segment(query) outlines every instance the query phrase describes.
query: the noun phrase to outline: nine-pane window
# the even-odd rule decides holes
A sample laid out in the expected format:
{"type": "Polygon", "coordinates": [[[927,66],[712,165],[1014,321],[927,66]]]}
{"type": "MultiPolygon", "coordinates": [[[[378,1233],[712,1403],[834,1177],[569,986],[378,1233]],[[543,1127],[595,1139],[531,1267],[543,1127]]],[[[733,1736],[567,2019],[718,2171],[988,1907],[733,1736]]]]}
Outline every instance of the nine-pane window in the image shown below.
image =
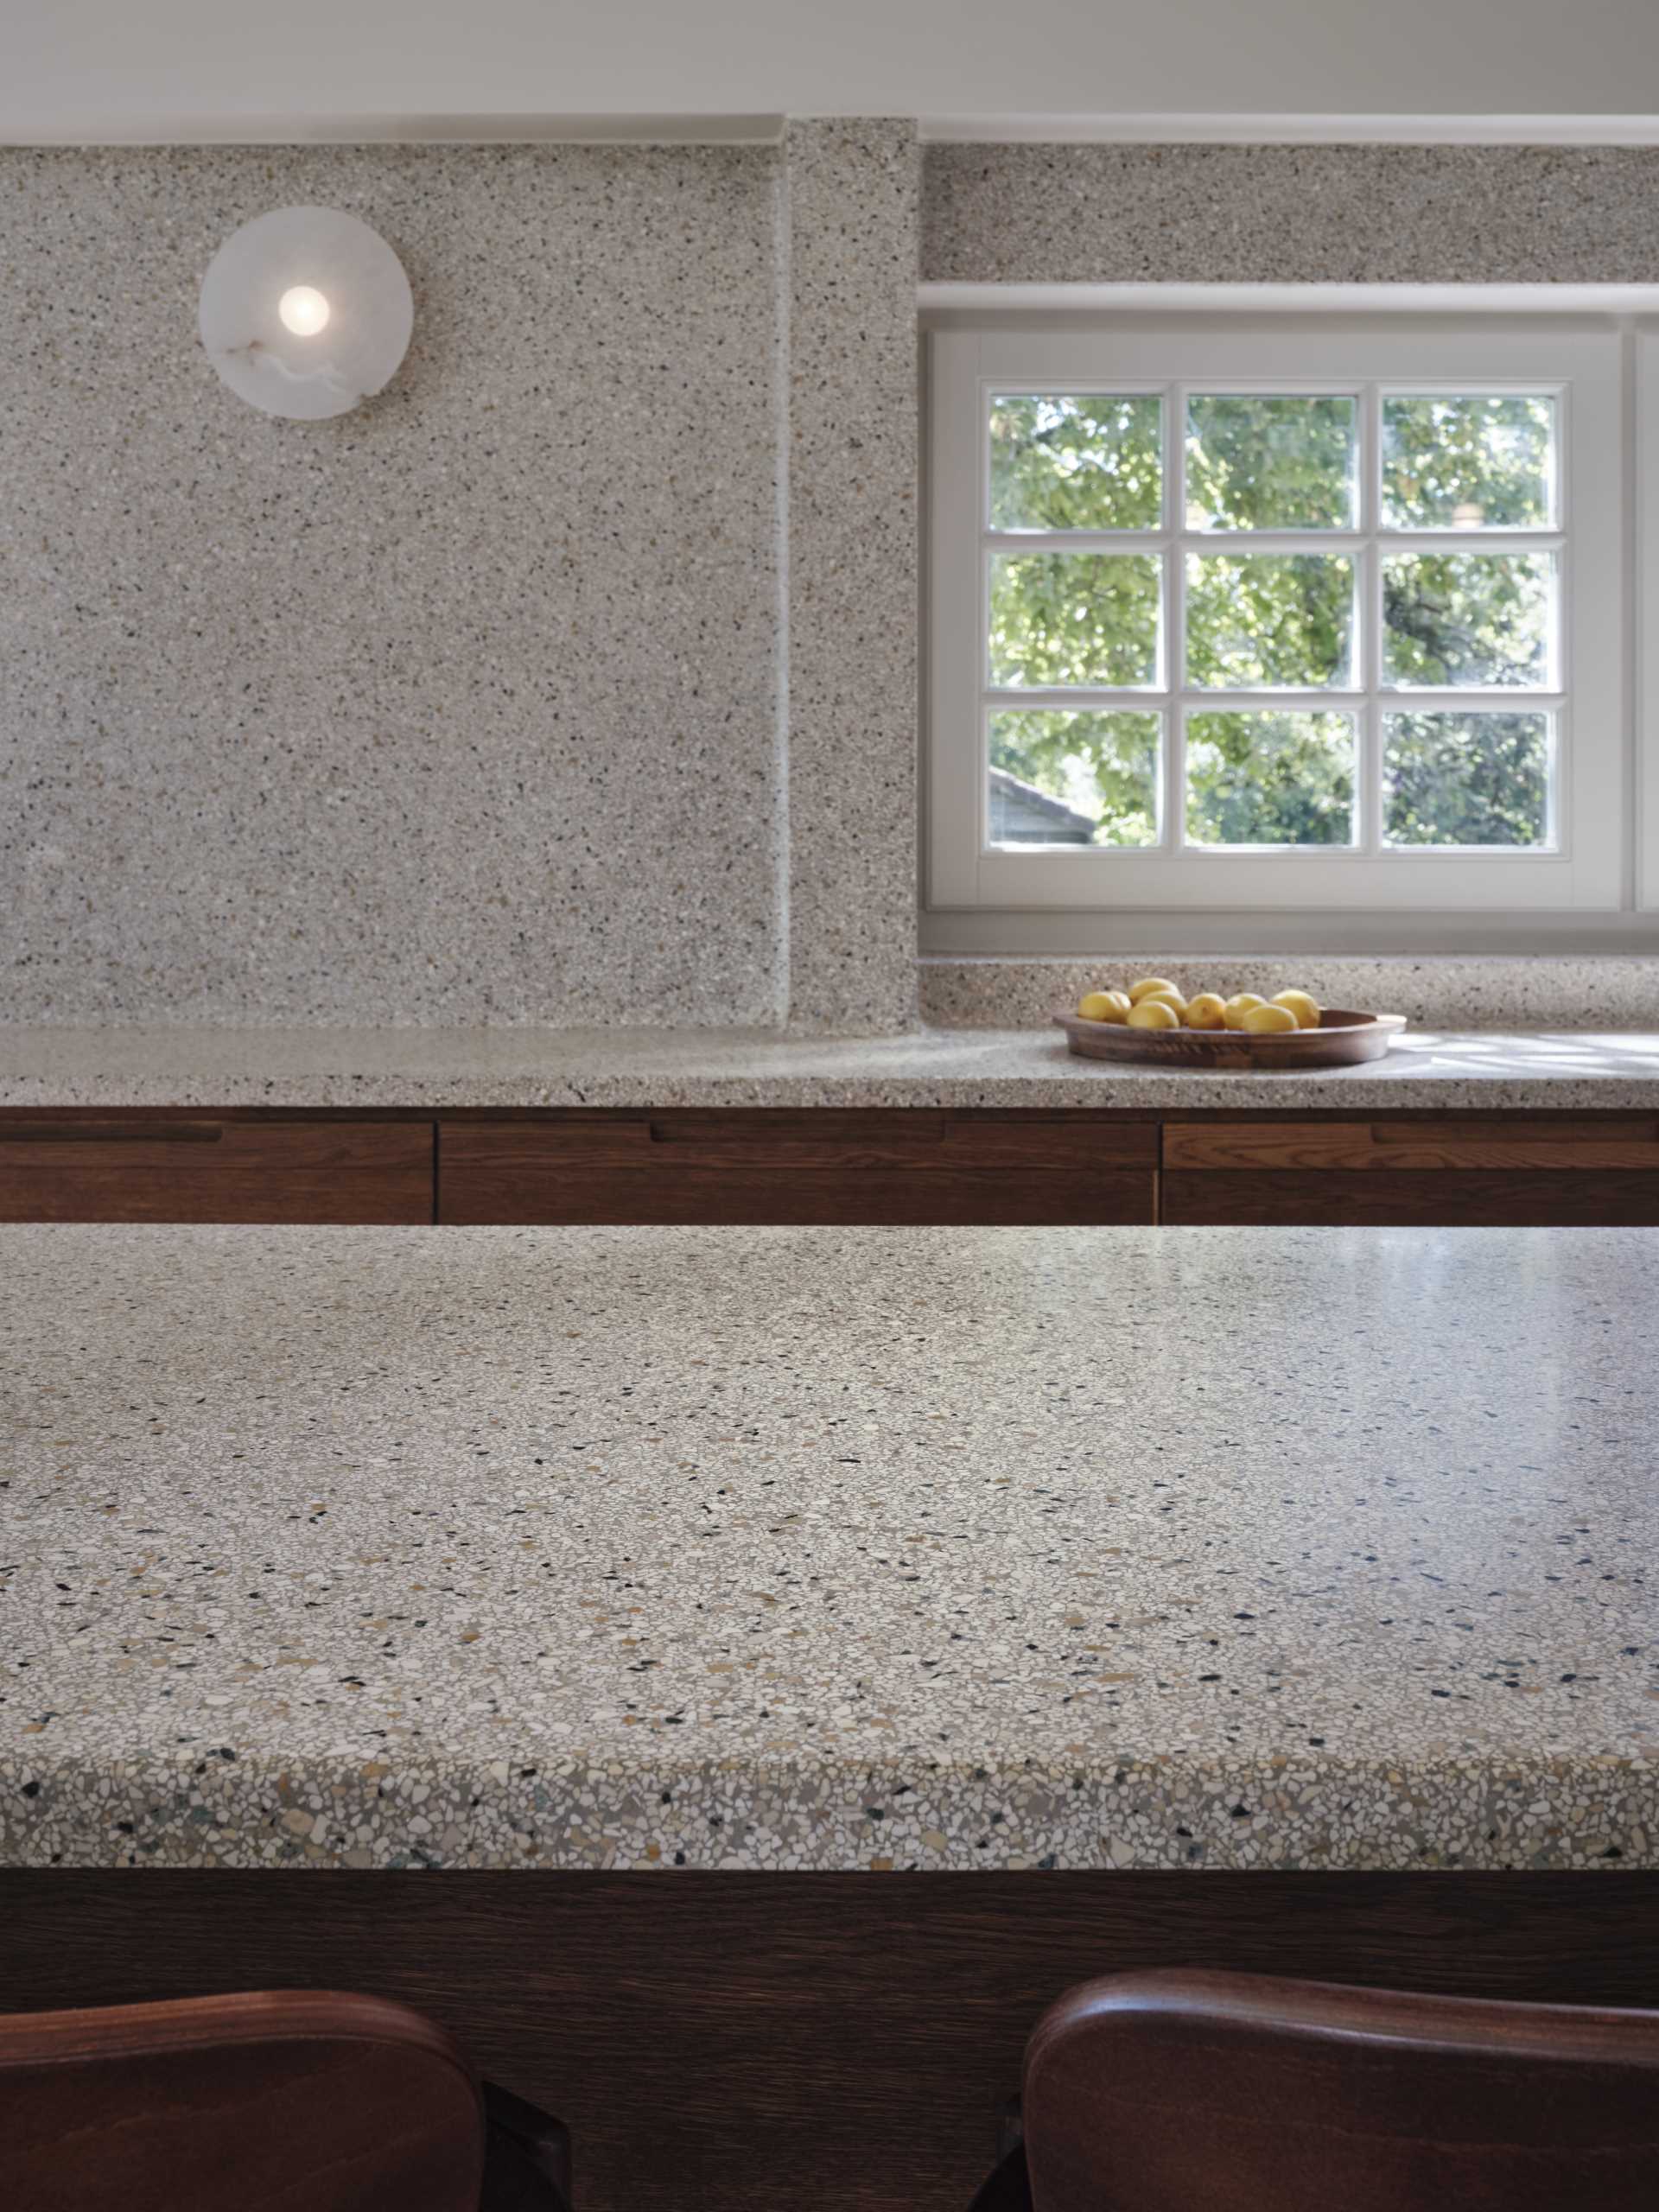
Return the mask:
{"type": "MultiPolygon", "coordinates": [[[[934,462],[972,480],[934,486],[934,779],[945,801],[933,842],[945,903],[1027,903],[1044,858],[1085,853],[1102,865],[1042,902],[1176,904],[1190,887],[1204,903],[1601,903],[1618,802],[1611,790],[1573,808],[1566,753],[1580,741],[1600,770],[1625,741],[1618,671],[1592,671],[1593,734],[1573,713],[1571,601],[1619,598],[1617,515],[1574,513],[1572,415],[1580,410],[1577,455],[1616,481],[1618,426],[1582,420],[1585,407],[1617,412],[1617,340],[1591,358],[1568,346],[1559,373],[1515,374],[1551,347],[1376,344],[1375,373],[1319,374],[1318,355],[1363,359],[1363,342],[1238,345],[1239,373],[1181,373],[1229,353],[1225,333],[1147,338],[1135,346],[1000,334],[935,383],[934,462]],[[998,366],[1117,368],[1126,351],[1164,374],[1001,374],[998,366]],[[962,832],[971,824],[978,861],[1016,855],[1018,873],[971,872],[962,832]],[[1299,373],[1262,375],[1262,359],[1298,361],[1299,373]],[[1529,881],[1515,861],[1557,863],[1529,881]]],[[[1618,633],[1618,607],[1594,636],[1598,660],[1618,633]]],[[[953,332],[933,340],[948,362],[968,341],[953,332]]]]}
{"type": "Polygon", "coordinates": [[[1551,849],[1562,553],[1558,513],[1558,397],[1551,391],[1227,392],[1175,385],[1154,391],[989,391],[983,401],[989,454],[984,697],[990,718],[987,771],[1066,803],[1073,826],[1055,823],[1054,841],[1143,848],[1172,839],[1205,849],[1354,848],[1359,842],[1363,716],[1381,714],[1371,806],[1383,847],[1551,849]]]}

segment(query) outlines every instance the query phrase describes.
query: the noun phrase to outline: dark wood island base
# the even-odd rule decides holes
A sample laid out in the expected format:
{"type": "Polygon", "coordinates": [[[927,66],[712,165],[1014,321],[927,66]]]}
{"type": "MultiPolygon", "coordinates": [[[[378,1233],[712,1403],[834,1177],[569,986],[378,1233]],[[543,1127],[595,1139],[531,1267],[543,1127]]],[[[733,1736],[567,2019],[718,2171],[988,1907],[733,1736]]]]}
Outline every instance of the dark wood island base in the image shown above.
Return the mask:
{"type": "Polygon", "coordinates": [[[0,1872],[0,1983],[7,2011],[135,2001],[257,1987],[350,1988],[402,1999],[443,2022],[495,2079],[557,2112],[573,2128],[582,2212],[962,2212],[991,2161],[997,2111],[1018,2080],[1024,2035],[1052,1998],[1083,1977],[1135,1967],[1200,1965],[1478,1996],[1635,2005],[1659,2001],[1659,1874],[1156,1872],[928,1874],[236,1872],[48,1868],[0,1872]]]}

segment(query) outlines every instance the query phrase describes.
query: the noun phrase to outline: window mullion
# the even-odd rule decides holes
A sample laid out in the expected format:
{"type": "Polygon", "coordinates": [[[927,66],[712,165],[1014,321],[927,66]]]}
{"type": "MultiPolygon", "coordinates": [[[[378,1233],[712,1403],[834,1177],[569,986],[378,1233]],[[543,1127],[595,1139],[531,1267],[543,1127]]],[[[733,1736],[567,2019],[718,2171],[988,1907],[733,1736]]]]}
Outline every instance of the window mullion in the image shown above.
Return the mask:
{"type": "Polygon", "coordinates": [[[1361,525],[1366,535],[1365,548],[1357,557],[1359,572],[1356,578],[1361,650],[1360,664],[1356,672],[1367,696],[1358,716],[1358,815],[1357,840],[1361,852],[1372,856],[1382,850],[1383,812],[1382,721],[1378,697],[1382,665],[1382,581],[1378,542],[1382,510],[1381,397],[1374,380],[1364,386],[1361,412],[1361,525]]]}

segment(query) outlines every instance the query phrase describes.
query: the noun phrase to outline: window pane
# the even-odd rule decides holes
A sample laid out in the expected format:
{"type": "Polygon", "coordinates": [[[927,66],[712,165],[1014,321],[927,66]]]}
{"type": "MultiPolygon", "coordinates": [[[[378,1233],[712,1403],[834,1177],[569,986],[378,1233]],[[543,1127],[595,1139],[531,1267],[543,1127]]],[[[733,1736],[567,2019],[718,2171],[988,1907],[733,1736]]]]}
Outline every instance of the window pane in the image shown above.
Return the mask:
{"type": "Polygon", "coordinates": [[[1356,510],[1357,403],[1352,397],[1193,395],[1188,400],[1186,430],[1186,499],[1188,528],[1202,530],[1345,529],[1355,526],[1356,510]]]}
{"type": "Polygon", "coordinates": [[[1278,845],[1312,846],[1352,844],[1357,733],[1350,714],[1283,712],[1205,713],[1192,714],[1186,722],[1186,835],[1189,843],[1210,846],[1278,845]]]}
{"type": "Polygon", "coordinates": [[[1386,526],[1406,528],[1522,528],[1548,526],[1553,522],[1554,401],[1547,396],[1434,397],[1396,395],[1382,398],[1382,519],[1386,526]]]}
{"type": "Polygon", "coordinates": [[[995,395],[990,403],[990,524],[997,530],[1142,530],[1160,527],[1162,505],[1161,404],[1157,394],[1034,395],[995,395]]]}
{"type": "Polygon", "coordinates": [[[1551,718],[1545,714],[1427,713],[1388,715],[1383,717],[1384,838],[1393,845],[1539,847],[1548,844],[1551,718]]]}
{"type": "Polygon", "coordinates": [[[1044,554],[995,556],[992,565],[989,636],[991,682],[999,686],[1058,685],[1150,686],[1158,680],[1161,564],[1156,555],[1044,554]]]}
{"type": "Polygon", "coordinates": [[[1187,556],[1185,619],[1187,683],[1195,688],[1344,689],[1351,683],[1354,563],[1345,555],[1205,555],[1187,556]]]}
{"type": "Polygon", "coordinates": [[[1161,717],[1154,713],[1027,711],[995,714],[990,719],[989,836],[993,844],[1059,844],[1135,847],[1156,843],[1159,835],[1159,788],[1161,717]]]}
{"type": "Polygon", "coordinates": [[[1398,554],[1384,556],[1382,569],[1384,609],[1383,679],[1387,683],[1429,687],[1499,686],[1549,688],[1557,569],[1554,554],[1484,554],[1458,552],[1398,554]]]}

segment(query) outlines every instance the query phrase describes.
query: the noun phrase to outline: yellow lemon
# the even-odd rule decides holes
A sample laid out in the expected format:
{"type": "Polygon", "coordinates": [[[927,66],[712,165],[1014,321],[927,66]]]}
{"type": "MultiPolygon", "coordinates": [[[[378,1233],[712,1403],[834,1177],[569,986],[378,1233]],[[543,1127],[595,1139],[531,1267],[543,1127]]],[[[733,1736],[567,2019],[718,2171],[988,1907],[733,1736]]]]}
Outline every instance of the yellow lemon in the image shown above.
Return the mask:
{"type": "Polygon", "coordinates": [[[1128,987],[1128,996],[1132,1003],[1139,1003],[1141,999],[1153,995],[1179,995],[1174,984],[1166,979],[1157,977],[1146,977],[1131,983],[1128,987]]]}
{"type": "Polygon", "coordinates": [[[1149,1030],[1173,1030],[1180,1027],[1180,1017],[1169,1003],[1159,998],[1148,998],[1134,1005],[1127,1018],[1128,1027],[1149,1030]]]}
{"type": "Polygon", "coordinates": [[[1185,1015],[1185,1025],[1192,1029],[1208,1031],[1219,1030],[1224,1027],[1225,1007],[1219,995],[1211,992],[1199,992],[1188,1002],[1185,1015]]]}
{"type": "Polygon", "coordinates": [[[1120,1025],[1126,1020],[1130,1008],[1130,1001],[1124,992],[1115,989],[1087,993],[1079,1002],[1077,1013],[1081,1019],[1120,1025]]]}
{"type": "Polygon", "coordinates": [[[1277,1033],[1294,1032],[1299,1026],[1296,1015],[1288,1007],[1268,1003],[1257,1005],[1247,1010],[1243,1016],[1243,1026],[1247,1032],[1256,1033],[1277,1033]]]}
{"type": "Polygon", "coordinates": [[[1179,1017],[1185,1017],[1188,1001],[1172,986],[1144,995],[1138,1004],[1158,1003],[1166,1004],[1179,1017]]]}
{"type": "Polygon", "coordinates": [[[1237,995],[1224,1003],[1224,1021],[1226,1027],[1232,1030],[1243,1030],[1245,1027],[1245,1015],[1263,1003],[1259,995],[1247,992],[1237,995]]]}
{"type": "Polygon", "coordinates": [[[1296,1018],[1299,1027],[1306,1029],[1318,1028],[1320,1025],[1321,1010],[1317,1001],[1306,992],[1299,988],[1288,988],[1275,995],[1269,1003],[1288,1008],[1296,1018]]]}

